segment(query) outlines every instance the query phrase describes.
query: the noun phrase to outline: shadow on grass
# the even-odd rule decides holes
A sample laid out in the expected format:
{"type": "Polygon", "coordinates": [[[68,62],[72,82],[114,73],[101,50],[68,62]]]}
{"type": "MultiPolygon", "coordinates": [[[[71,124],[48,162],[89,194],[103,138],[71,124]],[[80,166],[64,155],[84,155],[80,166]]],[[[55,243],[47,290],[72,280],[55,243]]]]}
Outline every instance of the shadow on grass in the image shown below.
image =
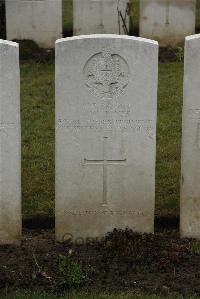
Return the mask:
{"type": "MultiPolygon", "coordinates": [[[[54,229],[55,227],[55,217],[51,216],[50,217],[46,216],[42,216],[38,215],[39,216],[30,217],[23,219],[23,228],[26,229],[34,230],[41,229],[54,229]]],[[[179,217],[175,216],[165,216],[161,217],[155,217],[155,231],[172,230],[178,230],[179,228],[179,217]]]]}

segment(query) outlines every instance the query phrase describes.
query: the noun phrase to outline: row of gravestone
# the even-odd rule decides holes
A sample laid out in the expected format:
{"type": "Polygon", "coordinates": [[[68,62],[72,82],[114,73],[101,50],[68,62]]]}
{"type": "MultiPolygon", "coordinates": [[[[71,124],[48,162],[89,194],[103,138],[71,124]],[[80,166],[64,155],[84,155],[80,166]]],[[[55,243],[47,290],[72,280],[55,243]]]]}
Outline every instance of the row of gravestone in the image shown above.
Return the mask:
{"type": "MultiPolygon", "coordinates": [[[[62,0],[6,0],[6,16],[7,40],[19,39],[31,39],[35,41],[42,47],[50,48],[54,46],[55,40],[62,37],[62,0]]],[[[196,0],[140,0],[140,36],[147,38],[158,40],[161,46],[176,46],[184,42],[184,37],[195,33],[195,22],[196,0]]],[[[93,34],[123,34],[129,26],[129,16],[131,13],[130,5],[127,6],[127,3],[131,3],[131,0],[73,0],[73,13],[74,35],[93,34]],[[127,16],[123,22],[120,13],[123,17],[127,16]]],[[[134,3],[132,10],[135,10],[134,3]]]]}
{"type": "MultiPolygon", "coordinates": [[[[56,45],[56,201],[56,239],[63,242],[68,234],[76,238],[99,237],[115,228],[129,228],[136,232],[154,233],[155,178],[156,138],[158,47],[157,42],[145,39],[115,35],[89,35],[57,40],[56,45]]],[[[0,134],[0,244],[20,242],[21,224],[20,131],[19,61],[18,44],[0,40],[0,47],[0,134]]],[[[200,35],[194,35],[186,38],[184,97],[183,114],[182,171],[181,204],[181,236],[200,238],[200,97],[200,35]]]]}

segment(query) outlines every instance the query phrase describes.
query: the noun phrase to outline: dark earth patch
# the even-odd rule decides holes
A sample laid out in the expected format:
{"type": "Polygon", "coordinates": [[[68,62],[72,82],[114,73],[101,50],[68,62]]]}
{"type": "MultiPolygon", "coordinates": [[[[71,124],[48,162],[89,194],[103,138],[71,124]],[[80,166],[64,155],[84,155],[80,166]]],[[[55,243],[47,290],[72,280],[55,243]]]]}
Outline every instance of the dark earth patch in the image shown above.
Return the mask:
{"type": "MultiPolygon", "coordinates": [[[[63,291],[63,284],[60,288],[63,279],[62,274],[59,270],[59,260],[61,256],[66,256],[82,265],[83,269],[90,266],[93,270],[92,275],[78,287],[78,291],[105,291],[107,292],[130,291],[146,293],[156,293],[160,294],[177,293],[184,295],[200,295],[200,245],[194,246],[194,241],[190,240],[180,239],[176,230],[158,232],[154,235],[138,235],[129,230],[123,231],[115,231],[109,234],[100,242],[90,242],[83,244],[73,244],[69,241],[64,244],[55,243],[54,238],[54,232],[51,230],[29,230],[25,229],[23,236],[23,240],[20,247],[14,246],[0,246],[0,292],[26,289],[37,291],[63,291]]],[[[68,290],[73,288],[64,286],[68,290]]],[[[83,243],[80,239],[78,243],[83,243]]]]}
{"type": "Polygon", "coordinates": [[[21,62],[26,61],[33,62],[33,63],[37,62],[41,62],[50,61],[54,59],[55,54],[55,50],[53,49],[48,49],[40,48],[34,41],[30,40],[16,40],[16,39],[12,41],[19,43],[19,57],[21,62]]]}
{"type": "Polygon", "coordinates": [[[162,47],[160,47],[159,50],[159,62],[163,63],[176,62],[183,62],[184,60],[184,48],[180,47],[176,48],[166,47],[168,48],[162,47]]]}

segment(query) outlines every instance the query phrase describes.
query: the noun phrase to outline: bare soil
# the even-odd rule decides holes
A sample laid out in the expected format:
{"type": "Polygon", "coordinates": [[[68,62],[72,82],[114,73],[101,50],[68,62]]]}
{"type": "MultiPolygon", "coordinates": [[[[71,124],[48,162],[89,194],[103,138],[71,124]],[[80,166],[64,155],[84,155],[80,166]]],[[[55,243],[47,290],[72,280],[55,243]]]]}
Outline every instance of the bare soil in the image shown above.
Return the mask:
{"type": "Polygon", "coordinates": [[[60,256],[67,255],[71,252],[71,258],[81,263],[83,267],[89,265],[93,267],[94,271],[91,277],[85,282],[79,286],[78,290],[107,292],[130,291],[146,293],[150,293],[167,294],[173,292],[185,295],[200,294],[200,255],[191,249],[194,241],[186,239],[179,239],[178,230],[172,229],[168,231],[162,228],[153,235],[138,235],[129,230],[121,231],[116,230],[109,234],[100,242],[91,242],[79,244],[73,244],[69,241],[63,244],[55,243],[54,231],[50,229],[43,230],[39,229],[25,229],[21,246],[0,246],[0,292],[7,290],[26,289],[38,291],[59,291],[59,285],[62,280],[62,276],[59,270],[59,262],[60,256]]]}

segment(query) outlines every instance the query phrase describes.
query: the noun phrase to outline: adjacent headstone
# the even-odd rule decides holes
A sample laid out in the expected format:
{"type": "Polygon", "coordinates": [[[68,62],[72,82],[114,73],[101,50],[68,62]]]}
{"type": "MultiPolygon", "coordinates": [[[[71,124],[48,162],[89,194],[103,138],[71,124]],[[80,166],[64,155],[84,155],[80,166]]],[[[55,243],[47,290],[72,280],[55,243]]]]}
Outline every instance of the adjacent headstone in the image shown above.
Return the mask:
{"type": "Polygon", "coordinates": [[[183,121],[182,144],[182,173],[181,196],[181,237],[189,237],[200,238],[200,96],[200,86],[199,82],[200,74],[200,35],[194,35],[186,38],[185,49],[185,64],[184,87],[183,121]]]}
{"type": "Polygon", "coordinates": [[[34,40],[40,47],[49,48],[54,48],[55,40],[62,37],[62,0],[6,0],[6,17],[7,39],[12,40],[16,39],[19,40],[27,39],[28,40],[34,40]]]}
{"type": "MultiPolygon", "coordinates": [[[[120,15],[120,11],[124,19],[126,14],[127,4],[128,0],[73,0],[73,17],[74,35],[97,34],[125,34],[126,32],[122,19],[120,15]]],[[[129,18],[130,17],[126,16],[125,24],[125,28],[129,29],[129,18]]]]}
{"type": "Polygon", "coordinates": [[[21,150],[20,133],[20,100],[19,59],[19,53],[18,44],[11,42],[0,40],[0,112],[1,110],[0,117],[0,244],[6,244],[19,243],[21,234],[21,163],[20,154],[21,150]]]}
{"type": "Polygon", "coordinates": [[[140,36],[147,38],[152,38],[158,41],[161,46],[172,46],[172,47],[183,44],[186,36],[190,35],[195,33],[195,22],[196,0],[140,0],[140,36]]]}
{"type": "Polygon", "coordinates": [[[157,42],[133,37],[114,35],[92,35],[58,40],[56,44],[56,237],[59,242],[72,235],[74,238],[99,237],[116,228],[131,228],[134,232],[150,233],[154,231],[155,170],[156,144],[157,80],[158,48],[157,42]]]}

